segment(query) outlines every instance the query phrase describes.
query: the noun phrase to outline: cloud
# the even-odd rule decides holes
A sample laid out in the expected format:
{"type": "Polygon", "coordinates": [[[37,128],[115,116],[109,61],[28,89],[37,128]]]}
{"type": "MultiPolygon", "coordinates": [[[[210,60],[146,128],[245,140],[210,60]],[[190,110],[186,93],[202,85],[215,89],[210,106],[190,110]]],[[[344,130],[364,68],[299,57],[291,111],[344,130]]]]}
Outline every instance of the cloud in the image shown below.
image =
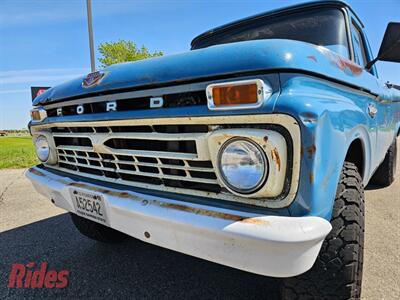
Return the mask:
{"type": "Polygon", "coordinates": [[[43,84],[59,82],[75,78],[85,74],[91,71],[87,68],[54,68],[52,69],[41,69],[19,70],[0,71],[0,86],[6,86],[18,84],[30,85],[38,83],[43,84]]]}
{"type": "Polygon", "coordinates": [[[1,90],[0,88],[0,95],[3,94],[15,94],[24,93],[28,93],[31,92],[27,89],[17,89],[1,90]]]}

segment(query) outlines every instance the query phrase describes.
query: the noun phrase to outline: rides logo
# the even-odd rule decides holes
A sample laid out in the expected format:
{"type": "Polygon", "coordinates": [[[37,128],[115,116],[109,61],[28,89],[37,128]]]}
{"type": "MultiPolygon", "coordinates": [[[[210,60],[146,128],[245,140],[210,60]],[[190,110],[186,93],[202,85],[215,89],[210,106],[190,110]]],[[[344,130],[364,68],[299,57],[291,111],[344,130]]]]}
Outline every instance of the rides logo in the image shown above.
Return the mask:
{"type": "Polygon", "coordinates": [[[25,265],[21,264],[13,264],[10,274],[8,284],[8,288],[65,288],[68,284],[68,280],[69,270],[63,270],[59,271],[53,270],[47,270],[48,263],[43,261],[38,269],[34,270],[35,264],[34,262],[30,262],[25,265]]]}

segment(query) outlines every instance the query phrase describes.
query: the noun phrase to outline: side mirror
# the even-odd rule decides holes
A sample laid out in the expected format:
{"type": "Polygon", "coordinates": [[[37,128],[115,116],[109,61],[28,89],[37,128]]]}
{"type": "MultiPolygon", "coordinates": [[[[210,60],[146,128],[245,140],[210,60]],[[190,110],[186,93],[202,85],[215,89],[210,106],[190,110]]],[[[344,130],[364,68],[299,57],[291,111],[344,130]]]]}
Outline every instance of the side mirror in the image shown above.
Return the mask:
{"type": "Polygon", "coordinates": [[[390,22],[388,25],[384,35],[384,37],[379,50],[378,56],[367,64],[365,67],[368,71],[379,59],[381,61],[400,62],[400,23],[390,22]]]}

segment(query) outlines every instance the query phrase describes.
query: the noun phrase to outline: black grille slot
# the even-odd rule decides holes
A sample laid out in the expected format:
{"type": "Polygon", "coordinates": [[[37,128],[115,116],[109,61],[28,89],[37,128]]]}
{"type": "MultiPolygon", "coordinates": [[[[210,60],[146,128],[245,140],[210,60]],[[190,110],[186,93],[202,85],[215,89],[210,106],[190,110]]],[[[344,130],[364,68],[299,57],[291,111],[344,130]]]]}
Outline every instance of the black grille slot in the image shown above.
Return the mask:
{"type": "Polygon", "coordinates": [[[98,167],[101,167],[101,165],[99,161],[91,160],[89,160],[90,165],[98,167]]]}
{"type": "Polygon", "coordinates": [[[217,179],[217,178],[215,174],[216,173],[210,172],[193,171],[189,171],[189,172],[191,176],[196,178],[211,179],[217,179]]]}
{"type": "Polygon", "coordinates": [[[78,163],[82,164],[86,164],[87,163],[85,159],[80,158],[76,158],[78,163]]]}
{"type": "Polygon", "coordinates": [[[182,160],[170,159],[161,159],[163,158],[160,159],[163,164],[171,165],[184,166],[184,162],[182,160]]]}
{"type": "Polygon", "coordinates": [[[75,151],[76,155],[84,157],[86,157],[86,152],[80,151],[75,151]]]}
{"type": "Polygon", "coordinates": [[[65,154],[70,155],[74,155],[74,152],[70,150],[63,150],[65,154]]]}
{"type": "Polygon", "coordinates": [[[104,143],[107,146],[115,149],[138,150],[148,151],[175,152],[192,153],[196,153],[196,146],[194,141],[175,141],[153,140],[127,139],[115,138],[116,139],[111,139],[104,143]]]}
{"type": "Polygon", "coordinates": [[[139,162],[148,163],[152,163],[156,164],[158,163],[156,158],[148,157],[136,157],[136,158],[139,162]]]}
{"type": "Polygon", "coordinates": [[[138,167],[141,172],[150,173],[158,174],[159,173],[158,168],[154,167],[144,166],[138,166],[138,167]]]}
{"type": "Polygon", "coordinates": [[[132,171],[136,171],[136,167],[134,165],[124,164],[120,163],[119,166],[120,169],[125,170],[132,171]]]}
{"type": "Polygon", "coordinates": [[[110,131],[109,127],[97,127],[95,128],[96,132],[101,133],[108,133],[110,131]]]}
{"type": "Polygon", "coordinates": [[[99,158],[99,155],[97,153],[93,152],[87,152],[88,156],[88,157],[95,158],[99,158]]]}
{"type": "Polygon", "coordinates": [[[184,170],[176,169],[172,169],[162,168],[163,173],[166,175],[184,176],[186,176],[186,174],[184,170]]]}
{"type": "Polygon", "coordinates": [[[70,129],[66,127],[55,127],[51,129],[51,132],[56,133],[66,133],[70,132],[70,129]]]}
{"type": "Polygon", "coordinates": [[[70,128],[71,132],[76,133],[93,133],[94,131],[95,130],[91,127],[72,127],[70,128]]]}
{"type": "Polygon", "coordinates": [[[54,137],[54,139],[56,146],[84,146],[91,147],[92,145],[91,141],[89,138],[71,137],[54,137]]]}
{"type": "Polygon", "coordinates": [[[188,164],[192,167],[198,167],[209,168],[213,168],[213,166],[211,162],[212,161],[188,161],[188,164]]]}
{"type": "Polygon", "coordinates": [[[80,166],[78,168],[80,172],[96,175],[98,176],[102,176],[103,175],[103,171],[98,169],[93,168],[89,168],[80,166]]]}
{"type": "Polygon", "coordinates": [[[113,155],[110,154],[100,153],[101,158],[107,160],[112,160],[114,159],[113,155]]]}
{"type": "Polygon", "coordinates": [[[132,156],[118,155],[116,156],[118,160],[129,161],[134,161],[134,158],[132,156]]]}
{"type": "Polygon", "coordinates": [[[73,157],[68,157],[70,156],[66,157],[67,161],[74,163],[76,163],[76,159],[73,157]]]}
{"type": "Polygon", "coordinates": [[[116,167],[117,166],[113,163],[104,161],[102,163],[104,167],[109,168],[115,169],[116,167]]]}
{"type": "Polygon", "coordinates": [[[56,133],[93,133],[94,131],[93,127],[55,127],[51,129],[51,132],[56,133]]]}
{"type": "Polygon", "coordinates": [[[136,98],[134,99],[130,99],[118,100],[117,103],[117,111],[124,111],[149,109],[150,107],[150,98],[136,98]]]}
{"type": "MultiPolygon", "coordinates": [[[[120,176],[123,180],[145,183],[157,185],[161,185],[162,183],[161,179],[154,177],[144,176],[136,175],[121,173],[120,176]]],[[[149,175],[151,176],[150,173],[149,175]]]]}
{"type": "Polygon", "coordinates": [[[163,96],[164,100],[164,107],[170,107],[168,108],[177,107],[183,107],[201,105],[206,105],[207,103],[206,95],[205,91],[199,91],[195,92],[190,92],[173,94],[165,95],[163,96]]]}
{"type": "Polygon", "coordinates": [[[109,178],[117,179],[120,178],[119,174],[115,172],[107,171],[103,171],[105,176],[109,178]]]}
{"type": "Polygon", "coordinates": [[[163,133],[207,133],[208,131],[208,126],[206,125],[154,125],[153,127],[156,132],[163,133]]]}
{"type": "Polygon", "coordinates": [[[215,184],[210,184],[198,183],[180,180],[168,179],[164,179],[163,181],[166,186],[174,187],[179,188],[191,189],[210,192],[218,193],[221,191],[221,187],[219,185],[215,184]]]}
{"type": "Polygon", "coordinates": [[[73,165],[61,162],[59,162],[59,166],[67,169],[76,171],[77,169],[77,167],[73,165]]]}
{"type": "Polygon", "coordinates": [[[122,132],[148,132],[153,132],[151,126],[113,126],[111,127],[110,127],[112,132],[117,132],[115,133],[122,132]]]}

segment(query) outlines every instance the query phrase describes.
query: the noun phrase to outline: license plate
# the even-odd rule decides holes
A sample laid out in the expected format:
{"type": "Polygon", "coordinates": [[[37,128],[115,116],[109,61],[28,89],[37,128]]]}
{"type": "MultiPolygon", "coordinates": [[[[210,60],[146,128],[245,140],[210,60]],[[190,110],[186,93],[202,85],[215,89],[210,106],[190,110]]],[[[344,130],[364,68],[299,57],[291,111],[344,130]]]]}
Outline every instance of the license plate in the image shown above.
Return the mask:
{"type": "Polygon", "coordinates": [[[109,226],[109,223],[106,212],[106,207],[104,199],[101,195],[85,191],[75,189],[71,189],[70,191],[72,199],[76,214],[80,216],[102,224],[109,226]]]}

